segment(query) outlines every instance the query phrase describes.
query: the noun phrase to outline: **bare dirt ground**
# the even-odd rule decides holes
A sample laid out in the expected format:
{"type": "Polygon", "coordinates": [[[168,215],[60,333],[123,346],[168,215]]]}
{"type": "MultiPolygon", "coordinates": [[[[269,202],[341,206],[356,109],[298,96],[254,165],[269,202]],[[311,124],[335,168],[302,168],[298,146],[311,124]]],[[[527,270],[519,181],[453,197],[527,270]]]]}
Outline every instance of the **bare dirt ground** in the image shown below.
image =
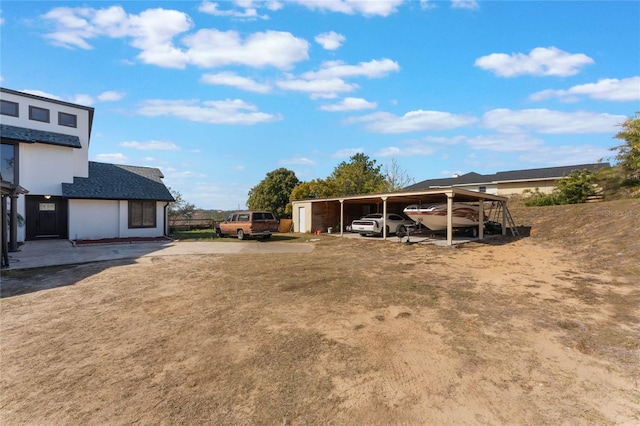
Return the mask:
{"type": "Polygon", "coordinates": [[[4,296],[1,301],[0,420],[3,424],[265,424],[407,425],[516,424],[547,425],[640,424],[640,231],[640,200],[593,205],[513,210],[516,223],[530,227],[531,236],[522,239],[500,238],[455,249],[366,238],[351,239],[322,236],[311,254],[250,254],[147,258],[129,262],[110,262],[3,275],[4,296]],[[20,293],[20,283],[30,283],[29,292],[20,293]]]}

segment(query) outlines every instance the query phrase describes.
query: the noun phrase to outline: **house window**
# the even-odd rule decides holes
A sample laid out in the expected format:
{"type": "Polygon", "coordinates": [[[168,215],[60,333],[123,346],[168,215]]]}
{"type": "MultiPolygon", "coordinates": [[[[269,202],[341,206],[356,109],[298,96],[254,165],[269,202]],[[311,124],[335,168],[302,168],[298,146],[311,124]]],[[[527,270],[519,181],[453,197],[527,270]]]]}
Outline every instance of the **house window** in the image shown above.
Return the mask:
{"type": "Polygon", "coordinates": [[[156,201],[145,201],[131,200],[129,203],[129,211],[128,224],[129,228],[152,228],[156,227],[156,201]]]}
{"type": "Polygon", "coordinates": [[[479,188],[479,192],[484,193],[486,193],[486,186],[480,186],[479,188]]]}
{"type": "Polygon", "coordinates": [[[49,123],[50,121],[50,111],[47,109],[31,106],[29,106],[29,119],[31,120],[45,122],[49,123]]]}
{"type": "Polygon", "coordinates": [[[16,178],[16,174],[15,170],[16,164],[16,149],[15,145],[2,143],[1,145],[0,158],[0,179],[4,182],[8,182],[12,185],[17,184],[16,178]]]}
{"type": "Polygon", "coordinates": [[[63,113],[65,112],[59,112],[58,115],[58,124],[62,126],[64,126],[76,128],[77,126],[77,116],[73,114],[63,113]]]}
{"type": "Polygon", "coordinates": [[[5,115],[17,117],[19,116],[19,103],[3,100],[1,102],[1,109],[0,114],[5,115]]]}

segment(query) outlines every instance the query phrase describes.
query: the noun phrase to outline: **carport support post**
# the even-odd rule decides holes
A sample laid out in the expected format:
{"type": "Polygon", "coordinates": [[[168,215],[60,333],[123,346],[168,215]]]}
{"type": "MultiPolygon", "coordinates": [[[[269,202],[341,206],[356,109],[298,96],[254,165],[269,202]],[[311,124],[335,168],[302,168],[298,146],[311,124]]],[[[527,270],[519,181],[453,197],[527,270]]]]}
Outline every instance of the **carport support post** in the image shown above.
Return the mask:
{"type": "Polygon", "coordinates": [[[11,220],[10,226],[9,243],[9,252],[18,252],[17,234],[18,224],[17,207],[17,203],[18,195],[16,195],[14,190],[10,197],[10,206],[11,210],[10,214],[11,220]]]}
{"type": "Polygon", "coordinates": [[[387,197],[382,197],[383,203],[383,231],[382,233],[383,239],[387,239],[387,233],[386,231],[387,227],[386,223],[387,213],[387,197]]]}
{"type": "Polygon", "coordinates": [[[453,193],[447,193],[447,245],[452,247],[453,233],[453,218],[452,214],[453,206],[453,193]]]}
{"type": "Polygon", "coordinates": [[[339,200],[340,204],[340,236],[343,236],[344,224],[343,225],[344,215],[344,199],[341,199],[339,200]]]}
{"type": "Polygon", "coordinates": [[[479,241],[484,239],[484,199],[480,198],[482,199],[479,199],[479,222],[478,237],[479,241]]]}

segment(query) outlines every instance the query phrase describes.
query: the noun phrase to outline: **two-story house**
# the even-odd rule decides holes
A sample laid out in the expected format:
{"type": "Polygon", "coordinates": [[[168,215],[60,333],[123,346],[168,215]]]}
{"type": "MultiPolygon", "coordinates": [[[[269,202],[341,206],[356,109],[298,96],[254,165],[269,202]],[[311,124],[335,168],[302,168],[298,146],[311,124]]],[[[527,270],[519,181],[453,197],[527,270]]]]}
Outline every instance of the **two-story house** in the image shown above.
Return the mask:
{"type": "Polygon", "coordinates": [[[8,217],[17,219],[9,220],[9,238],[11,242],[49,238],[80,240],[110,238],[155,237],[167,235],[167,206],[174,199],[162,180],[163,176],[160,169],[92,162],[88,158],[94,112],[93,108],[7,89],[0,88],[0,116],[2,201],[8,217]]]}

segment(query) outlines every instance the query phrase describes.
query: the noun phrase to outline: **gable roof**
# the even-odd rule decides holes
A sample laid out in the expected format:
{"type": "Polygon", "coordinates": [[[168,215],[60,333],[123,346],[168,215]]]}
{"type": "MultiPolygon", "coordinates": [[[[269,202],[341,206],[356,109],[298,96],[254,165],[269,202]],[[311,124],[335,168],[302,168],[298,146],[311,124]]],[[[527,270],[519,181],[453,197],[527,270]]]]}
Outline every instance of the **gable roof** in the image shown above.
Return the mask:
{"type": "Polygon", "coordinates": [[[47,131],[38,130],[2,124],[0,124],[0,138],[26,143],[39,143],[55,145],[74,148],[82,148],[80,140],[78,136],[70,135],[47,131]]]}
{"type": "Polygon", "coordinates": [[[606,167],[610,167],[609,163],[593,163],[577,165],[532,169],[505,171],[493,174],[483,175],[473,172],[455,177],[425,180],[405,188],[405,190],[410,191],[456,186],[462,185],[500,183],[519,181],[542,180],[552,180],[559,179],[570,174],[574,170],[580,170],[587,169],[593,171],[606,167]]]}
{"type": "Polygon", "coordinates": [[[121,165],[93,162],[89,162],[89,178],[75,177],[73,183],[62,183],[62,196],[73,199],[99,199],[122,200],[138,200],[175,201],[168,189],[162,181],[163,176],[160,170],[156,168],[121,165]]]}

